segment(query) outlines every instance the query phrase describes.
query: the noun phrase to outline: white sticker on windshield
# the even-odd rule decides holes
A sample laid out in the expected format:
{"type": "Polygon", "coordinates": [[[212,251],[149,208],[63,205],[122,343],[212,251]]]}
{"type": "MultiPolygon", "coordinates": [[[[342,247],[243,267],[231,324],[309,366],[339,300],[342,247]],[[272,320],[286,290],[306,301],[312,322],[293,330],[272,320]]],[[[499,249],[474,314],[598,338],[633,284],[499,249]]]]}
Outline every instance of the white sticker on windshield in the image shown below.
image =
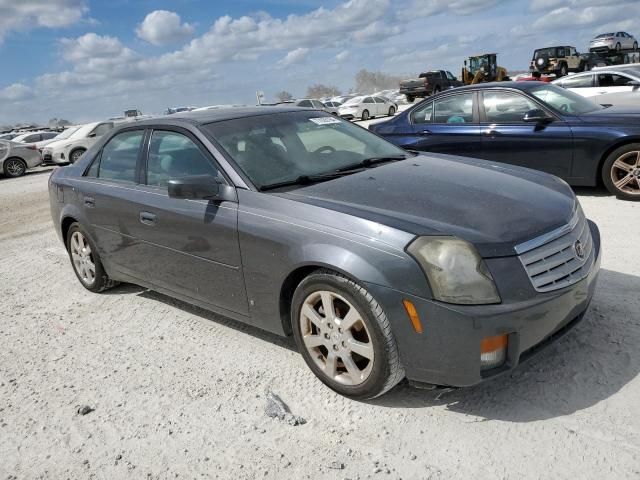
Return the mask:
{"type": "Polygon", "coordinates": [[[318,125],[322,125],[331,124],[341,123],[341,120],[337,118],[328,116],[327,117],[323,117],[311,118],[309,120],[314,123],[318,125]]]}

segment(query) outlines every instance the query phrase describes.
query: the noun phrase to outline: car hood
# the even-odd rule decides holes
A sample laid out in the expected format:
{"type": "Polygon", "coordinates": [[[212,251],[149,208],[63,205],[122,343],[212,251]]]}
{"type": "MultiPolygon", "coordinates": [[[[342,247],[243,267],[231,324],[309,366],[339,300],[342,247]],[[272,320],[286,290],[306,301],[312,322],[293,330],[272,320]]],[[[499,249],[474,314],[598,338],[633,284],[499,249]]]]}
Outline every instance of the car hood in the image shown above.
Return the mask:
{"type": "Polygon", "coordinates": [[[590,123],[599,123],[622,124],[628,125],[631,124],[640,126],[640,110],[638,110],[637,106],[620,106],[613,106],[585,114],[579,117],[582,121],[590,123]]]}
{"type": "Polygon", "coordinates": [[[329,181],[287,191],[277,195],[296,201],[315,205],[364,218],[417,235],[454,235],[473,243],[483,257],[515,255],[514,246],[561,226],[569,221],[575,208],[575,196],[567,184],[558,178],[537,171],[493,162],[436,154],[414,156],[406,160],[388,164],[329,181]]]}

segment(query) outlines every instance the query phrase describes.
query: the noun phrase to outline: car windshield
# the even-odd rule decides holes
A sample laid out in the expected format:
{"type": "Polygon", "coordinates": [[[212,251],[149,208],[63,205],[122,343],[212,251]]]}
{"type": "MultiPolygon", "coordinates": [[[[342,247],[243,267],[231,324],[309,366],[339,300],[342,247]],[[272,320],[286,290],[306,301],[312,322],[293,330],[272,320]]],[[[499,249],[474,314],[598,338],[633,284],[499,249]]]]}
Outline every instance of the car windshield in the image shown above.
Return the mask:
{"type": "Polygon", "coordinates": [[[77,127],[72,127],[68,128],[55,137],[55,140],[63,140],[68,138],[72,136],[80,127],[79,126],[77,127]]]}
{"type": "Polygon", "coordinates": [[[362,102],[363,97],[355,97],[346,101],[343,105],[354,105],[358,104],[362,102]]]}
{"type": "Polygon", "coordinates": [[[604,33],[606,34],[601,34],[594,38],[603,38],[615,36],[614,35],[613,33],[604,33]]]}
{"type": "Polygon", "coordinates": [[[226,152],[242,170],[255,186],[259,188],[283,182],[294,181],[299,177],[332,174],[341,169],[346,169],[361,162],[390,157],[397,159],[407,156],[407,152],[360,127],[331,115],[315,111],[300,111],[248,117],[207,124],[203,128],[226,152]]]}
{"type": "Polygon", "coordinates": [[[603,109],[604,107],[587,98],[560,87],[553,85],[543,85],[530,90],[531,94],[538,99],[555,110],[565,114],[578,115],[584,114],[603,109]]]}

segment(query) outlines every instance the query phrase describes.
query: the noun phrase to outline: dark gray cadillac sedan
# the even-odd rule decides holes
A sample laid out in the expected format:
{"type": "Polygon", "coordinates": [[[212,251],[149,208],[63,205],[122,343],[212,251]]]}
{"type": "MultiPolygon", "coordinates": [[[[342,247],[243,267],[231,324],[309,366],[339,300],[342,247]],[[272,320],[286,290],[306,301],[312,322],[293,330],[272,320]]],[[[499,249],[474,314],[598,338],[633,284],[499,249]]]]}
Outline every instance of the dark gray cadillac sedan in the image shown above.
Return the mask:
{"type": "Polygon", "coordinates": [[[405,377],[414,384],[469,386],[512,369],[581,321],[594,292],[600,261],[600,236],[596,225],[586,219],[570,187],[557,177],[527,169],[487,161],[433,154],[416,156],[357,126],[324,112],[280,107],[261,107],[186,113],[129,124],[107,134],[74,165],[54,171],[49,183],[53,222],[66,247],[78,279],[88,289],[97,293],[124,281],[138,284],[280,335],[293,335],[308,366],[324,383],[345,396],[370,399],[387,391],[405,377]]]}

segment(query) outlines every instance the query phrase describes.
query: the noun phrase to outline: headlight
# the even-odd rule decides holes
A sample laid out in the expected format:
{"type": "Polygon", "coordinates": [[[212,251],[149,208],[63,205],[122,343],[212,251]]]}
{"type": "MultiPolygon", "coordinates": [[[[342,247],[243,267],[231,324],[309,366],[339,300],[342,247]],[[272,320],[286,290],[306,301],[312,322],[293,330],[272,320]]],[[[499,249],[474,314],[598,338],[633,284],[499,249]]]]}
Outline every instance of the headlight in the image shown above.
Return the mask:
{"type": "Polygon", "coordinates": [[[472,245],[466,241],[453,237],[435,236],[431,237],[419,237],[409,245],[408,251],[419,263],[427,276],[435,299],[448,303],[459,304],[495,304],[501,301],[492,277],[484,262],[472,245]]]}

